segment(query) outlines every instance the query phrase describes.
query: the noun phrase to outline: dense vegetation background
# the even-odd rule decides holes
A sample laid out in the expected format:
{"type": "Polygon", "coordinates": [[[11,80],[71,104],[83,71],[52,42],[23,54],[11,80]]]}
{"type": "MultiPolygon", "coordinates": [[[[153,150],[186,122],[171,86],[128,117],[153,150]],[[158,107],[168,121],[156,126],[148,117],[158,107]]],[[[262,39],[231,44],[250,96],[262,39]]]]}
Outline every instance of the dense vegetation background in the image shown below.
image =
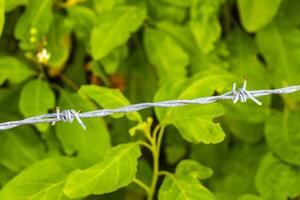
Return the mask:
{"type": "MultiPolygon", "coordinates": [[[[27,117],[55,111],[55,107],[85,111],[103,108],[113,108],[139,102],[173,99],[188,99],[222,93],[230,90],[233,82],[242,83],[244,74],[248,77],[248,89],[275,88],[300,84],[300,0],[96,0],[0,0],[0,121],[18,120],[27,117]]],[[[83,119],[88,129],[84,130],[76,123],[42,124],[22,127],[0,132],[0,200],[19,199],[146,199],[245,200],[273,200],[300,199],[300,114],[299,109],[300,93],[286,95],[274,95],[261,98],[263,105],[259,106],[252,102],[234,104],[228,101],[201,106],[197,105],[168,109],[148,109],[142,112],[95,119],[83,119]]]]}

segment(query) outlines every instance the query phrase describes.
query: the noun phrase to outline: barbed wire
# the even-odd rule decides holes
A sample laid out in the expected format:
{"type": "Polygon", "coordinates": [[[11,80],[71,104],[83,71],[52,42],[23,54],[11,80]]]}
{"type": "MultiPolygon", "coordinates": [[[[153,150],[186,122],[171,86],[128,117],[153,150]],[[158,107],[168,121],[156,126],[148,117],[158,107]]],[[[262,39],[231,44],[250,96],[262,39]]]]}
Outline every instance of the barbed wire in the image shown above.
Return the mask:
{"type": "Polygon", "coordinates": [[[248,91],[246,88],[247,80],[245,79],[242,87],[237,89],[235,83],[233,84],[232,91],[221,95],[214,96],[204,97],[188,100],[172,100],[157,102],[141,103],[125,106],[120,108],[110,109],[104,109],[80,113],[73,110],[65,110],[61,113],[59,108],[56,109],[56,113],[45,114],[37,116],[32,117],[18,121],[12,121],[0,123],[0,131],[14,128],[22,125],[44,123],[52,123],[53,126],[59,121],[72,123],[76,119],[83,129],[87,129],[85,125],[80,118],[87,118],[102,117],[118,113],[126,113],[133,112],[152,107],[160,107],[164,108],[169,107],[177,107],[192,104],[207,104],[215,102],[221,100],[232,100],[234,104],[239,101],[243,103],[250,99],[260,106],[263,103],[256,98],[257,97],[264,96],[272,94],[283,94],[292,93],[300,90],[300,85],[287,87],[283,88],[266,90],[256,90],[248,91]]]}

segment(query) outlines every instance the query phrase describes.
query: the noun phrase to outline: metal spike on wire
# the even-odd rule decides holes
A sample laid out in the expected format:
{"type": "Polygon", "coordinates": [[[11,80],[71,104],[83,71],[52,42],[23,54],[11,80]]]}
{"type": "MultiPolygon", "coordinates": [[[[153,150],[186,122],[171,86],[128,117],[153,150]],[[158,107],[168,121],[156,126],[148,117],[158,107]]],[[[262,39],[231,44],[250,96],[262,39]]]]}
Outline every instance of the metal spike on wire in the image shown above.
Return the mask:
{"type": "Polygon", "coordinates": [[[160,107],[164,108],[169,107],[177,107],[186,105],[191,104],[207,104],[215,102],[221,100],[232,100],[234,104],[239,101],[245,103],[249,99],[250,99],[260,106],[263,103],[256,98],[257,97],[264,96],[272,94],[283,94],[292,93],[300,90],[300,85],[287,87],[278,89],[268,90],[256,90],[248,91],[246,88],[247,83],[247,79],[244,79],[243,87],[236,89],[236,84],[234,83],[231,91],[221,95],[215,96],[204,97],[188,100],[171,100],[158,102],[140,103],[127,106],[119,108],[111,109],[104,109],[80,113],[73,110],[65,110],[61,113],[59,108],[56,109],[56,113],[46,114],[41,115],[25,119],[18,121],[12,121],[0,123],[0,131],[14,128],[23,125],[29,124],[48,123],[52,123],[53,126],[59,121],[72,123],[76,119],[83,129],[87,129],[85,125],[80,118],[85,118],[102,117],[110,115],[117,113],[125,113],[137,111],[148,108],[153,107],[160,107]]]}

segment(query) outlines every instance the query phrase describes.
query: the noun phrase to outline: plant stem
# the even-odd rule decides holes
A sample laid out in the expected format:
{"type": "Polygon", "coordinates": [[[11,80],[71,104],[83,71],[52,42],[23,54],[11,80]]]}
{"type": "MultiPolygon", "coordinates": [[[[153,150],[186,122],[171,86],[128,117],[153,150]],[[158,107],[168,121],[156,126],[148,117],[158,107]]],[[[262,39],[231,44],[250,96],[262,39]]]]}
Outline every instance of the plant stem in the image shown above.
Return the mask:
{"type": "Polygon", "coordinates": [[[162,126],[158,125],[155,129],[153,133],[153,140],[152,147],[153,165],[153,169],[152,180],[149,193],[148,194],[148,200],[152,200],[155,193],[155,191],[159,175],[159,165],[160,149],[164,131],[164,126],[162,126]],[[157,133],[158,135],[157,141],[156,139],[157,133]]]}
{"type": "Polygon", "coordinates": [[[64,80],[65,85],[66,84],[71,88],[76,91],[79,89],[79,86],[74,82],[66,76],[62,74],[60,74],[60,76],[58,77],[60,77],[63,82],[64,80]]]}
{"type": "Polygon", "coordinates": [[[144,189],[147,194],[149,194],[150,188],[144,183],[140,180],[135,178],[133,181],[133,183],[134,183],[144,189]]]}
{"type": "Polygon", "coordinates": [[[147,143],[142,141],[138,141],[138,144],[148,149],[148,150],[152,151],[152,146],[151,146],[147,143]]]}

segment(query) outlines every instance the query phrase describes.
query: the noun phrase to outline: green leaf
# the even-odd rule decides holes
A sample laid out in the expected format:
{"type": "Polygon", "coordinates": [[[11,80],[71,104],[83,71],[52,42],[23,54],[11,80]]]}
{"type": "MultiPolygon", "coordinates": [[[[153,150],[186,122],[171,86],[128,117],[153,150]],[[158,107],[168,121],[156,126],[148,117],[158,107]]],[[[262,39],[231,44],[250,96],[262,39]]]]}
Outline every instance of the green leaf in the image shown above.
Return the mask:
{"type": "Polygon", "coordinates": [[[219,0],[212,0],[208,1],[204,0],[192,0],[191,3],[191,20],[189,23],[190,27],[195,38],[199,49],[201,49],[203,53],[207,54],[208,53],[214,49],[214,43],[218,40],[221,35],[221,26],[218,20],[219,0]]]}
{"type": "Polygon", "coordinates": [[[2,166],[0,166],[0,189],[13,177],[15,176],[15,173],[12,171],[2,166]]]}
{"type": "Polygon", "coordinates": [[[183,160],[177,165],[176,170],[176,174],[181,175],[185,175],[190,176],[197,179],[202,179],[200,180],[206,179],[212,176],[213,175],[213,171],[208,167],[202,165],[196,161],[187,159],[185,160],[183,160]]]}
{"type": "Polygon", "coordinates": [[[243,27],[249,32],[255,32],[265,26],[272,21],[272,20],[277,13],[278,10],[282,0],[238,0],[238,7],[240,15],[240,17],[243,27]]]}
{"type": "Polygon", "coordinates": [[[75,169],[72,159],[64,157],[58,157],[40,161],[34,164],[27,168],[15,177],[1,190],[0,195],[0,199],[12,200],[19,199],[25,199],[38,200],[42,199],[47,200],[54,200],[52,199],[61,200],[65,200],[69,199],[63,193],[63,188],[68,174],[75,169]]]}
{"type": "Polygon", "coordinates": [[[284,15],[288,18],[288,20],[296,26],[299,26],[300,22],[300,16],[298,12],[299,8],[300,10],[300,5],[298,1],[299,0],[289,0],[287,1],[283,1],[282,6],[281,5],[282,10],[280,8],[280,11],[284,11],[284,15]]]}
{"type": "MultiPolygon", "coordinates": [[[[300,32],[297,27],[292,26],[288,20],[284,18],[280,18],[266,27],[257,32],[257,42],[261,52],[266,60],[272,74],[272,82],[275,87],[280,87],[288,85],[295,85],[299,84],[299,79],[298,75],[300,72],[299,64],[300,66],[300,32]]],[[[300,99],[299,94],[296,98],[300,99]]]]}
{"type": "Polygon", "coordinates": [[[45,148],[42,142],[32,129],[29,127],[21,127],[23,128],[18,128],[0,133],[0,144],[1,148],[0,155],[0,164],[13,171],[17,172],[21,170],[31,164],[41,159],[45,152],[45,148]]]}
{"type": "MultiPolygon", "coordinates": [[[[102,160],[106,152],[111,146],[110,138],[108,130],[102,118],[91,119],[83,120],[87,128],[85,131],[75,120],[72,124],[62,123],[56,123],[55,128],[56,134],[62,144],[64,150],[68,155],[72,155],[77,153],[77,159],[81,162],[83,166],[89,166],[93,164],[102,160]]],[[[86,111],[95,110],[95,106],[88,101],[89,100],[84,99],[76,93],[72,93],[65,90],[60,90],[59,105],[61,109],[70,109],[81,110],[86,111]]]]}
{"type": "Polygon", "coordinates": [[[5,80],[9,80],[12,83],[19,83],[27,79],[35,74],[35,72],[28,66],[23,62],[11,56],[1,56],[0,61],[0,86],[5,80]]]}
{"type": "Polygon", "coordinates": [[[159,200],[167,200],[171,199],[184,200],[215,200],[215,198],[213,194],[206,188],[202,185],[195,179],[189,176],[170,174],[164,179],[164,180],[159,190],[159,200]]]}
{"type": "Polygon", "coordinates": [[[70,33],[72,26],[71,21],[67,18],[66,18],[61,15],[54,15],[53,23],[49,30],[48,37],[47,49],[50,55],[51,55],[49,60],[48,65],[55,68],[61,68],[67,60],[69,56],[71,46],[71,42],[70,33]]]}
{"type": "MultiPolygon", "coordinates": [[[[237,198],[239,196],[246,193],[256,193],[254,182],[254,178],[257,172],[259,162],[265,153],[267,149],[265,145],[249,145],[241,143],[231,148],[227,154],[222,152],[223,149],[215,153],[219,156],[219,164],[218,168],[214,169],[216,175],[209,179],[212,190],[219,193],[226,193],[231,194],[237,198]]],[[[204,153],[202,156],[206,156],[204,153]]],[[[200,152],[194,152],[199,153],[200,152]]]]}
{"type": "Polygon", "coordinates": [[[189,7],[191,3],[191,0],[183,0],[185,1],[179,0],[161,0],[159,1],[163,2],[176,5],[176,6],[189,7]]]}
{"type": "Polygon", "coordinates": [[[245,194],[245,195],[239,197],[238,200],[265,200],[260,197],[256,195],[249,194],[245,194]]]}
{"type": "Polygon", "coordinates": [[[109,0],[111,1],[103,0],[93,0],[93,3],[97,12],[101,13],[103,12],[112,10],[113,8],[121,5],[125,3],[127,1],[123,0],[109,0]]]}
{"type": "Polygon", "coordinates": [[[122,45],[122,46],[115,49],[104,58],[101,61],[101,62],[103,65],[106,72],[106,73],[111,74],[115,73],[118,68],[119,67],[121,63],[126,57],[128,53],[128,49],[126,45],[122,45]]]}
{"type": "Polygon", "coordinates": [[[150,61],[156,68],[161,84],[165,81],[176,81],[185,77],[186,77],[186,68],[189,63],[189,57],[176,41],[169,36],[169,35],[158,29],[146,28],[144,35],[144,43],[147,54],[150,61]]]}
{"type": "Polygon", "coordinates": [[[137,160],[141,154],[139,147],[136,143],[127,144],[119,145],[110,149],[103,160],[97,164],[91,167],[84,170],[76,170],[69,175],[67,182],[64,188],[64,192],[68,197],[73,198],[83,197],[92,194],[102,194],[112,192],[118,189],[126,186],[130,184],[134,178],[137,171],[137,160]]]}
{"type": "MultiPolygon", "coordinates": [[[[79,94],[80,94],[89,98],[93,100],[100,106],[107,109],[119,108],[125,106],[130,105],[130,103],[122,93],[117,89],[111,89],[109,88],[92,85],[83,85],[79,90],[79,94]]],[[[135,112],[131,113],[128,113],[127,116],[131,119],[135,120],[136,121],[141,121],[141,117],[139,113],[135,112]]],[[[111,116],[113,116],[117,118],[123,116],[123,114],[115,114],[111,116]]]]}
{"type": "Polygon", "coordinates": [[[3,29],[5,21],[5,2],[4,0],[0,0],[0,39],[1,37],[1,36],[3,29]]]}
{"type": "Polygon", "coordinates": [[[299,158],[300,150],[300,126],[299,122],[300,118],[300,114],[299,111],[292,111],[286,109],[283,113],[277,112],[272,115],[267,121],[265,128],[265,134],[269,148],[275,153],[283,160],[291,164],[300,165],[300,156],[299,158]]]}
{"type": "Polygon", "coordinates": [[[96,21],[96,15],[94,11],[93,10],[83,6],[76,5],[69,8],[68,9],[68,14],[73,24],[73,29],[75,33],[77,38],[81,40],[85,45],[87,50],[90,50],[90,42],[89,44],[90,38],[90,34],[93,27],[96,21]]]}
{"type": "MultiPolygon", "coordinates": [[[[182,107],[168,109],[168,111],[160,109],[156,109],[156,113],[162,124],[166,125],[173,124],[180,132],[183,138],[190,142],[197,143],[202,142],[208,144],[221,142],[225,136],[219,124],[213,122],[212,119],[222,115],[223,113],[223,109],[221,105],[217,103],[201,105],[190,105],[182,107]]],[[[184,83],[177,85],[173,83],[162,86],[155,96],[155,101],[164,100],[172,98],[181,99],[192,99],[212,95],[216,90],[221,92],[232,78],[230,74],[223,72],[213,70],[197,74],[192,78],[184,83]]]]}
{"type": "Polygon", "coordinates": [[[299,186],[300,184],[300,172],[299,168],[289,165],[281,161],[271,153],[268,153],[262,160],[258,171],[256,177],[255,181],[256,189],[265,200],[284,200],[289,198],[295,198],[300,192],[299,186]]]}
{"type": "Polygon", "coordinates": [[[46,0],[40,1],[32,0],[28,0],[28,4],[27,4],[25,13],[21,16],[17,23],[15,30],[15,37],[20,40],[20,47],[25,50],[29,49],[33,49],[37,47],[39,42],[44,38],[50,27],[52,20],[52,0],[46,0]]]}
{"type": "Polygon", "coordinates": [[[146,10],[140,7],[130,6],[125,7],[120,7],[113,9],[115,10],[109,11],[104,13],[99,16],[100,19],[98,24],[93,28],[90,42],[91,48],[91,53],[94,59],[102,59],[108,55],[115,48],[120,46],[125,43],[129,38],[131,33],[136,31],[142,23],[146,16],[146,10]]]}
{"type": "Polygon", "coordinates": [[[18,6],[22,5],[26,5],[28,1],[29,0],[4,0],[5,2],[5,11],[8,12],[14,9],[18,6]]]}
{"type": "Polygon", "coordinates": [[[160,0],[152,0],[154,1],[149,1],[147,2],[148,10],[150,16],[153,20],[158,21],[166,20],[168,21],[172,21],[176,23],[183,23],[186,19],[188,16],[188,10],[186,7],[178,6],[174,4],[171,4],[167,2],[164,2],[160,0]]]}
{"type": "MultiPolygon", "coordinates": [[[[27,83],[26,84],[23,88],[21,92],[19,103],[19,107],[20,111],[24,116],[25,117],[29,117],[48,113],[48,109],[53,109],[55,105],[55,98],[54,93],[50,87],[49,86],[47,82],[43,81],[44,80],[36,79],[38,80],[33,80],[27,83]]],[[[49,125],[50,124],[36,124],[35,126],[41,131],[43,132],[47,130],[49,125]]]]}

